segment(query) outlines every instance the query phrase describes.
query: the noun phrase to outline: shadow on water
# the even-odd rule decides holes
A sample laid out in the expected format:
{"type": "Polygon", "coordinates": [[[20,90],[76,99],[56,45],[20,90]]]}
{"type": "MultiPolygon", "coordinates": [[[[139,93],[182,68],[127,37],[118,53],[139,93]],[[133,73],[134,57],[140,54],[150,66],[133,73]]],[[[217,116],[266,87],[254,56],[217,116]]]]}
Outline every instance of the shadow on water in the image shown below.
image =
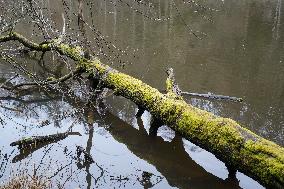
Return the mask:
{"type": "Polygon", "coordinates": [[[181,136],[176,135],[174,139],[170,142],[166,142],[161,138],[147,133],[143,125],[141,118],[138,118],[139,131],[135,128],[108,112],[104,119],[109,120],[108,124],[112,126],[108,130],[112,135],[115,140],[126,145],[128,149],[138,157],[145,160],[156,167],[159,172],[166,178],[170,185],[180,188],[207,188],[211,187],[216,188],[240,188],[237,179],[230,178],[223,180],[209,173],[203,168],[190,158],[190,156],[186,153],[181,136]]]}

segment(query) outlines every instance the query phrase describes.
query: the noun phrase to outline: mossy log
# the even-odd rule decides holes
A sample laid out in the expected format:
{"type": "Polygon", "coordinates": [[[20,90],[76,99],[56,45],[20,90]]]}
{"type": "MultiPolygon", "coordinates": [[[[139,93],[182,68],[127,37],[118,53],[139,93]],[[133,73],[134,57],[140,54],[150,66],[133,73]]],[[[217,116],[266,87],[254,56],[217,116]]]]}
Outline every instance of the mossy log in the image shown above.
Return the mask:
{"type": "Polygon", "coordinates": [[[51,135],[43,136],[33,136],[16,141],[11,143],[10,146],[17,146],[19,150],[19,154],[15,156],[12,160],[13,163],[15,163],[24,159],[39,149],[40,149],[50,144],[55,143],[68,137],[68,136],[75,135],[80,136],[82,135],[78,132],[67,132],[63,133],[59,133],[51,135]]]}
{"type": "Polygon", "coordinates": [[[26,147],[31,145],[35,145],[43,143],[51,142],[60,140],[64,139],[70,135],[76,135],[80,136],[82,135],[78,132],[67,132],[63,133],[59,133],[50,135],[42,136],[35,136],[27,137],[11,143],[10,146],[18,146],[19,148],[26,147]]]}
{"type": "Polygon", "coordinates": [[[284,148],[255,134],[242,126],[232,119],[219,117],[207,112],[194,107],[179,98],[174,98],[170,95],[160,93],[158,90],[142,82],[142,81],[120,72],[102,63],[97,59],[89,60],[85,58],[83,49],[77,46],[72,46],[63,43],[56,39],[44,44],[37,44],[29,40],[17,33],[13,32],[0,38],[0,42],[15,40],[34,50],[41,51],[55,50],[61,54],[69,57],[77,62],[77,67],[95,79],[99,79],[105,87],[113,90],[116,95],[120,95],[132,101],[142,108],[148,111],[156,118],[161,120],[177,132],[187,139],[212,153],[219,159],[225,163],[230,169],[235,169],[240,171],[260,182],[263,185],[270,188],[284,188],[284,148]]]}

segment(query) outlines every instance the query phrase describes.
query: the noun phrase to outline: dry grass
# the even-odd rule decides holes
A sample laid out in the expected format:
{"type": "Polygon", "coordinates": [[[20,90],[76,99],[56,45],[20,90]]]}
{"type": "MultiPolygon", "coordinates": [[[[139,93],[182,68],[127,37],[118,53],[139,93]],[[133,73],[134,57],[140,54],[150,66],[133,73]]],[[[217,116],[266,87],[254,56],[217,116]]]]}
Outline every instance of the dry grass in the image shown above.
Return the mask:
{"type": "Polygon", "coordinates": [[[2,186],[0,186],[0,189],[51,189],[52,187],[51,183],[49,180],[41,179],[37,177],[21,176],[20,177],[16,177],[11,179],[9,182],[2,186]]]}

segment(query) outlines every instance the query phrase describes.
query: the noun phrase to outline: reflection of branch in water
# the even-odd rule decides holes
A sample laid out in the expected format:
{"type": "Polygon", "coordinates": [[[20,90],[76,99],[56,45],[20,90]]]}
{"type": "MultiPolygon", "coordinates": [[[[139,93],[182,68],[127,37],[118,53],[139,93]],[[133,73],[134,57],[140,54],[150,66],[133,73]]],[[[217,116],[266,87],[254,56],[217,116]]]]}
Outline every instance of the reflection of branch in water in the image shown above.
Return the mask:
{"type": "Polygon", "coordinates": [[[21,98],[10,96],[6,96],[4,97],[0,97],[0,101],[9,101],[14,100],[12,101],[17,101],[24,104],[29,104],[38,103],[49,102],[53,100],[58,100],[61,98],[58,96],[52,99],[50,98],[43,98],[37,99],[25,100],[21,98]]]}
{"type": "Polygon", "coordinates": [[[71,165],[72,163],[73,165],[73,161],[71,160],[72,161],[66,164],[67,165],[62,166],[56,170],[56,172],[51,176],[47,178],[50,179],[56,176],[57,175],[63,170],[67,167],[71,165]]]}
{"type": "MultiPolygon", "coordinates": [[[[166,17],[162,18],[161,15],[159,15],[156,17],[149,15],[145,14],[143,10],[140,10],[141,8],[140,9],[136,8],[132,5],[126,1],[124,0],[120,0],[118,1],[124,4],[130,9],[134,11],[135,13],[140,15],[150,20],[157,21],[166,21],[170,19],[170,17],[166,17]]],[[[143,4],[142,1],[133,0],[135,1],[133,2],[138,2],[136,3],[143,5],[148,7],[146,8],[154,8],[154,7],[151,3],[147,4],[144,2],[143,4]]]]}
{"type": "MultiPolygon", "coordinates": [[[[118,61],[121,65],[123,68],[126,64],[127,63],[132,64],[132,63],[126,60],[126,61],[121,60],[121,57],[125,55],[125,56],[129,56],[127,50],[124,50],[119,48],[113,44],[113,42],[108,41],[106,37],[102,34],[102,32],[97,29],[98,28],[94,26],[94,23],[92,26],[90,25],[85,21],[81,19],[80,20],[80,24],[84,24],[84,29],[86,25],[93,33],[94,35],[94,37],[93,37],[96,43],[97,44],[92,44],[93,46],[95,45],[98,47],[91,50],[94,52],[96,52],[96,56],[107,60],[110,64],[114,64],[114,61],[118,61]],[[109,51],[110,52],[105,52],[105,50],[109,51]]],[[[80,15],[73,13],[75,17],[80,17],[80,15]]],[[[86,55],[89,55],[85,53],[86,58],[90,57],[86,55]]],[[[87,42],[90,43],[90,41],[87,42]]]]}
{"type": "MultiPolygon", "coordinates": [[[[102,177],[103,179],[103,177],[105,174],[105,172],[108,172],[101,167],[103,166],[98,165],[95,161],[95,165],[100,169],[100,174],[97,178],[95,177],[89,172],[89,174],[94,180],[95,181],[94,183],[96,186],[102,177]]],[[[91,186],[91,182],[90,185],[88,182],[88,187],[91,186]]]]}
{"type": "Polygon", "coordinates": [[[40,86],[49,85],[58,84],[64,82],[73,77],[80,74],[81,73],[81,69],[77,69],[77,70],[71,72],[57,79],[54,78],[48,79],[44,81],[28,82],[15,85],[14,85],[11,87],[9,87],[4,85],[1,87],[7,90],[15,90],[17,88],[28,86],[40,86]]]}
{"type": "MultiPolygon", "coordinates": [[[[87,143],[86,150],[87,154],[91,154],[91,150],[93,138],[94,130],[93,124],[94,122],[94,114],[92,110],[91,109],[87,109],[87,118],[89,129],[89,137],[87,143]]],[[[89,169],[90,169],[91,162],[92,163],[94,163],[94,161],[92,161],[86,165],[86,171],[87,175],[86,176],[86,180],[88,184],[88,187],[86,188],[90,189],[91,187],[91,178],[92,176],[89,169]]],[[[86,159],[87,156],[85,155],[85,160],[90,159],[88,158],[86,159]]],[[[97,180],[100,178],[96,179],[97,180]]],[[[92,158],[91,160],[93,160],[92,158]]]]}
{"type": "Polygon", "coordinates": [[[186,22],[184,18],[179,9],[174,0],[172,0],[172,3],[178,15],[183,23],[189,31],[190,33],[194,35],[197,39],[201,40],[202,38],[198,36],[198,34],[196,32],[200,33],[198,32],[200,31],[194,31],[186,22]]]}
{"type": "MultiPolygon", "coordinates": [[[[86,179],[86,180],[88,184],[87,189],[91,188],[91,178],[93,178],[95,182],[95,186],[97,184],[100,179],[101,178],[103,177],[105,170],[94,161],[89,152],[82,147],[77,146],[77,157],[78,163],[77,161],[77,166],[79,169],[86,168],[86,174],[87,172],[86,179]],[[99,168],[101,172],[99,176],[96,179],[90,172],[90,165],[94,163],[98,168],[99,168]],[[81,164],[80,156],[83,152],[84,156],[83,164],[82,162],[81,164]]],[[[90,136],[89,138],[91,138],[90,136]]]]}
{"type": "Polygon", "coordinates": [[[0,124],[3,125],[5,124],[5,122],[0,116],[0,124]]]}
{"type": "Polygon", "coordinates": [[[141,180],[139,176],[137,179],[139,182],[144,188],[145,189],[151,188],[159,183],[163,180],[163,177],[162,176],[158,176],[152,173],[145,171],[143,171],[141,176],[141,180]],[[152,177],[156,177],[156,182],[154,183],[152,183],[151,179],[152,177]]]}
{"type": "MultiPolygon", "coordinates": [[[[53,100],[57,100],[62,98],[59,96],[58,96],[51,98],[45,98],[33,99],[23,98],[27,95],[28,95],[25,91],[23,95],[24,96],[21,96],[21,92],[17,94],[22,97],[19,97],[10,96],[0,97],[0,102],[3,101],[12,102],[15,107],[14,110],[18,110],[13,112],[17,113],[21,113],[24,114],[23,117],[28,117],[27,113],[30,112],[31,114],[31,112],[38,117],[39,117],[38,111],[34,110],[37,106],[30,106],[28,105],[35,104],[33,105],[49,102],[53,100]]],[[[11,114],[8,116],[3,115],[3,117],[17,124],[18,125],[25,127],[27,127],[22,124],[17,122],[11,118],[11,114]]],[[[18,116],[21,114],[14,114],[18,116]]],[[[30,93],[29,95],[31,95],[30,93]]]]}
{"type": "Polygon", "coordinates": [[[11,81],[12,80],[19,76],[17,73],[16,75],[8,79],[0,85],[0,89],[1,88],[11,81]]]}
{"type": "Polygon", "coordinates": [[[89,152],[88,152],[82,147],[81,146],[77,146],[76,153],[77,151],[77,158],[79,161],[78,167],[82,168],[86,167],[87,163],[88,164],[94,163],[94,161],[92,157],[89,152]],[[80,163],[81,159],[80,160],[81,154],[83,154],[84,155],[83,164],[80,163]]]}
{"type": "MultiPolygon", "coordinates": [[[[67,111],[69,112],[63,112],[63,114],[60,112],[57,113],[60,118],[66,118],[66,116],[75,115],[78,119],[79,121],[83,121],[81,120],[86,116],[82,116],[82,112],[83,113],[86,106],[86,104],[83,99],[82,101],[82,96],[78,97],[74,94],[73,94],[68,91],[69,87],[68,87],[64,85],[60,86],[60,88],[62,90],[54,89],[53,88],[52,93],[46,94],[47,98],[34,99],[28,100],[32,97],[30,97],[31,93],[29,92],[35,92],[35,88],[34,87],[30,87],[26,89],[18,91],[13,91],[14,95],[16,95],[20,97],[8,96],[4,97],[0,97],[0,101],[14,101],[19,103],[19,105],[25,106],[26,109],[32,111],[39,117],[35,111],[29,109],[31,108],[27,105],[36,104],[40,105],[38,106],[44,105],[47,107],[53,117],[54,113],[54,109],[50,106],[51,104],[46,102],[58,101],[58,100],[62,101],[62,96],[64,96],[65,100],[69,102],[70,105],[75,107],[73,112],[67,111]],[[28,95],[28,98],[24,97],[28,95]]],[[[14,121],[10,118],[6,116],[8,120],[14,121]]],[[[25,127],[27,127],[19,123],[15,123],[17,124],[25,127]]],[[[37,86],[36,88],[38,92],[36,94],[40,92],[37,86]]]]}
{"type": "Polygon", "coordinates": [[[114,181],[117,185],[118,182],[119,184],[118,188],[122,188],[122,186],[125,188],[126,183],[130,180],[127,175],[126,177],[125,177],[121,175],[117,176],[112,176],[111,174],[110,179],[110,181],[114,181]]]}
{"type": "Polygon", "coordinates": [[[15,150],[11,150],[13,151],[8,155],[7,153],[3,154],[2,153],[1,149],[0,151],[0,158],[1,162],[0,169],[0,178],[4,176],[5,171],[9,160],[10,158],[13,154],[15,150]]]}
{"type": "Polygon", "coordinates": [[[3,114],[1,115],[5,118],[4,119],[10,120],[8,121],[11,121],[17,125],[22,126],[20,127],[27,128],[28,126],[29,125],[24,125],[21,123],[14,120],[10,117],[6,116],[8,115],[3,114]]]}
{"type": "Polygon", "coordinates": [[[43,163],[43,161],[45,157],[51,149],[53,146],[52,144],[45,152],[41,159],[41,160],[38,166],[35,170],[34,172],[36,173],[40,167],[43,163]]]}
{"type": "MultiPolygon", "coordinates": [[[[65,185],[73,176],[72,172],[65,180],[62,184],[58,184],[58,188],[61,189],[65,188],[65,185]]],[[[59,183],[61,182],[57,180],[59,183]]]]}
{"type": "Polygon", "coordinates": [[[4,106],[0,104],[0,108],[1,108],[11,111],[18,112],[22,113],[22,111],[17,109],[5,106],[4,106]]]}

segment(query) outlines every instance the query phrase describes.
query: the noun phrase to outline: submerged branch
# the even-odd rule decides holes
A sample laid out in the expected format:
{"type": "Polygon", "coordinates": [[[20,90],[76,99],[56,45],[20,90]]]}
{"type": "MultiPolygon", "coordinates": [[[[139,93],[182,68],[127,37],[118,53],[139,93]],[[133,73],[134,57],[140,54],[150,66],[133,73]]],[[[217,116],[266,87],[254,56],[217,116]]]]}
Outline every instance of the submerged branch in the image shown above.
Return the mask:
{"type": "Polygon", "coordinates": [[[195,93],[182,91],[181,94],[184,95],[199,97],[204,98],[214,99],[221,100],[228,100],[236,102],[243,102],[243,99],[238,97],[234,97],[221,95],[217,95],[210,93],[205,94],[195,93]]]}
{"type": "Polygon", "coordinates": [[[70,135],[76,135],[80,136],[82,135],[78,132],[66,132],[64,133],[60,133],[51,135],[43,136],[35,136],[24,138],[20,140],[13,142],[9,145],[14,146],[18,146],[19,148],[27,146],[34,144],[37,144],[50,142],[64,139],[65,138],[70,135]]]}

